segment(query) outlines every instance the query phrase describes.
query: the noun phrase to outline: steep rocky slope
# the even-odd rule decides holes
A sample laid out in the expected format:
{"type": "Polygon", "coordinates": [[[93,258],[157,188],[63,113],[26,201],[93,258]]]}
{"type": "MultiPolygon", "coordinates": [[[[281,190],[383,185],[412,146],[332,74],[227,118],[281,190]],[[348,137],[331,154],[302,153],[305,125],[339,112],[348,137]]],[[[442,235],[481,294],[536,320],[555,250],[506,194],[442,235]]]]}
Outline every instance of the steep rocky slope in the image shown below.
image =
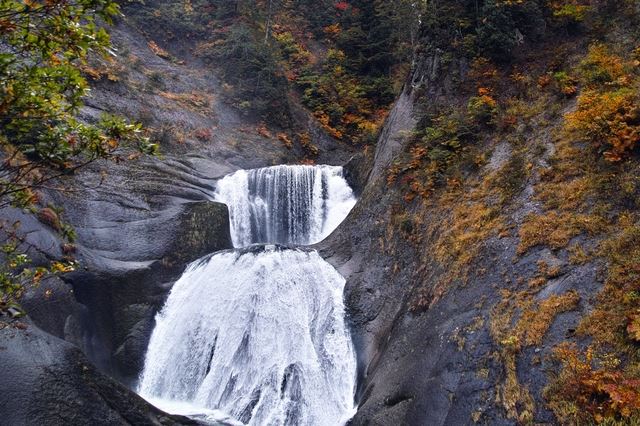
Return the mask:
{"type": "MultiPolygon", "coordinates": [[[[322,254],[348,279],[345,295],[359,356],[359,409],[352,424],[577,424],[607,417],[621,424],[633,424],[637,408],[637,341],[632,332],[637,286],[637,252],[638,166],[637,149],[620,164],[609,160],[587,143],[582,132],[590,123],[572,124],[584,111],[587,96],[594,96],[585,69],[608,69],[624,62],[623,56],[603,50],[582,34],[559,47],[539,45],[508,66],[482,71],[478,82],[473,65],[461,58],[444,60],[438,50],[423,53],[389,117],[374,153],[351,165],[355,175],[368,177],[358,204],[345,222],[328,240],[318,245],[322,254]],[[420,149],[425,114],[444,103],[449,112],[471,109],[460,99],[472,92],[477,84],[483,97],[490,93],[504,103],[503,124],[485,126],[450,164],[442,182],[427,188],[423,171],[434,165],[424,162],[420,149]],[[572,88],[548,86],[549,66],[576,74],[572,88]],[[525,62],[537,82],[519,80],[518,70],[525,62]],[[520,83],[532,91],[513,93],[520,83]]],[[[631,42],[616,52],[633,51],[633,39],[618,26],[614,34],[599,35],[599,40],[631,42]]],[[[615,86],[637,79],[633,66],[616,68],[627,82],[606,83],[615,86]]],[[[435,120],[430,132],[444,121],[435,120]]]]}

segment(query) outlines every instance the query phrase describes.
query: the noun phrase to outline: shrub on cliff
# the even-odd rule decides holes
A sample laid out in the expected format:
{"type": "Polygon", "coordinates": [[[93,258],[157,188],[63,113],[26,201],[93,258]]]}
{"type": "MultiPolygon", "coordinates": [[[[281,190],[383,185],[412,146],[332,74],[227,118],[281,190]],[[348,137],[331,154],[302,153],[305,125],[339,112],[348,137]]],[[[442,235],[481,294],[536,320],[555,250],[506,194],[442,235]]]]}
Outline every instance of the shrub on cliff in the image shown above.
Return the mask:
{"type": "Polygon", "coordinates": [[[628,61],[610,52],[608,48],[600,44],[591,45],[588,53],[578,68],[584,89],[579,96],[576,110],[566,115],[566,129],[573,135],[581,140],[591,143],[608,161],[617,162],[629,156],[633,151],[640,140],[640,98],[637,93],[637,85],[640,79],[637,69],[636,61],[628,61]]]}

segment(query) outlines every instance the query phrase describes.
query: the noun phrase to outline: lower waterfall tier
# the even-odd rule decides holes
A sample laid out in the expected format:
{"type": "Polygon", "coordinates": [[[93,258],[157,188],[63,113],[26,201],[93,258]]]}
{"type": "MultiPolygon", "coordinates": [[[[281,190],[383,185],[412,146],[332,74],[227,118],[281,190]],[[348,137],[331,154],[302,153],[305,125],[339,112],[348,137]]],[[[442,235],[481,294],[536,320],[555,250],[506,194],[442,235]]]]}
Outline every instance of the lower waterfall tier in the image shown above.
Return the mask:
{"type": "Polygon", "coordinates": [[[353,413],[356,372],[356,360],[349,333],[344,321],[343,289],[345,281],[336,270],[313,251],[294,250],[271,246],[262,247],[254,246],[246,250],[220,252],[192,264],[173,288],[164,307],[156,319],[157,325],[152,335],[139,388],[141,395],[169,411],[178,404],[202,408],[201,413],[218,410],[245,425],[335,425],[345,423],[353,413]]]}

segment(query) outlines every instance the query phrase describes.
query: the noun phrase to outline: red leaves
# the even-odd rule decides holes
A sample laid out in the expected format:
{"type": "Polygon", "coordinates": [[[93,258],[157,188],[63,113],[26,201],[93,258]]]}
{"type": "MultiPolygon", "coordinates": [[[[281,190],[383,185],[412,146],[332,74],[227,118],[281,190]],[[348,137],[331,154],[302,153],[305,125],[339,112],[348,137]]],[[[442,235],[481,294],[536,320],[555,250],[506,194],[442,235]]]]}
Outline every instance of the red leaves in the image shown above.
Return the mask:
{"type": "Polygon", "coordinates": [[[341,1],[335,4],[335,8],[340,11],[346,11],[349,7],[349,6],[348,2],[344,1],[341,1]]]}

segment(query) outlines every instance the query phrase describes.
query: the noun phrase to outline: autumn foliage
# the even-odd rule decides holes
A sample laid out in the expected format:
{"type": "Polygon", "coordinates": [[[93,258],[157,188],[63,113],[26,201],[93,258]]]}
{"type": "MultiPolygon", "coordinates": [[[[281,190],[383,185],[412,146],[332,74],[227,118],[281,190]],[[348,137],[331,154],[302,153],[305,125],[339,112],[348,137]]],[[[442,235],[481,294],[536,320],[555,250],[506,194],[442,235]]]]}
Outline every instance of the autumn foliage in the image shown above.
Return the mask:
{"type": "Polygon", "coordinates": [[[576,111],[567,115],[568,128],[581,135],[584,140],[592,142],[603,154],[608,161],[615,162],[621,161],[633,150],[640,139],[640,109],[638,105],[638,97],[635,91],[628,89],[621,89],[614,92],[599,93],[595,91],[587,91],[581,95],[578,101],[578,107],[576,111]]]}
{"type": "Polygon", "coordinates": [[[636,86],[640,79],[637,72],[637,64],[623,59],[613,54],[603,45],[598,44],[591,47],[587,56],[581,65],[580,70],[582,82],[585,87],[579,96],[576,110],[566,115],[568,130],[582,141],[589,142],[611,162],[618,162],[624,159],[633,151],[640,139],[640,100],[636,86]]]}
{"type": "Polygon", "coordinates": [[[640,378],[630,378],[625,376],[616,368],[620,361],[613,357],[598,358],[590,347],[583,356],[574,345],[564,344],[555,349],[554,358],[561,364],[562,368],[560,373],[547,389],[546,393],[550,400],[550,406],[554,411],[560,421],[566,424],[588,424],[593,418],[599,423],[606,419],[615,419],[619,421],[640,415],[640,378]]]}

